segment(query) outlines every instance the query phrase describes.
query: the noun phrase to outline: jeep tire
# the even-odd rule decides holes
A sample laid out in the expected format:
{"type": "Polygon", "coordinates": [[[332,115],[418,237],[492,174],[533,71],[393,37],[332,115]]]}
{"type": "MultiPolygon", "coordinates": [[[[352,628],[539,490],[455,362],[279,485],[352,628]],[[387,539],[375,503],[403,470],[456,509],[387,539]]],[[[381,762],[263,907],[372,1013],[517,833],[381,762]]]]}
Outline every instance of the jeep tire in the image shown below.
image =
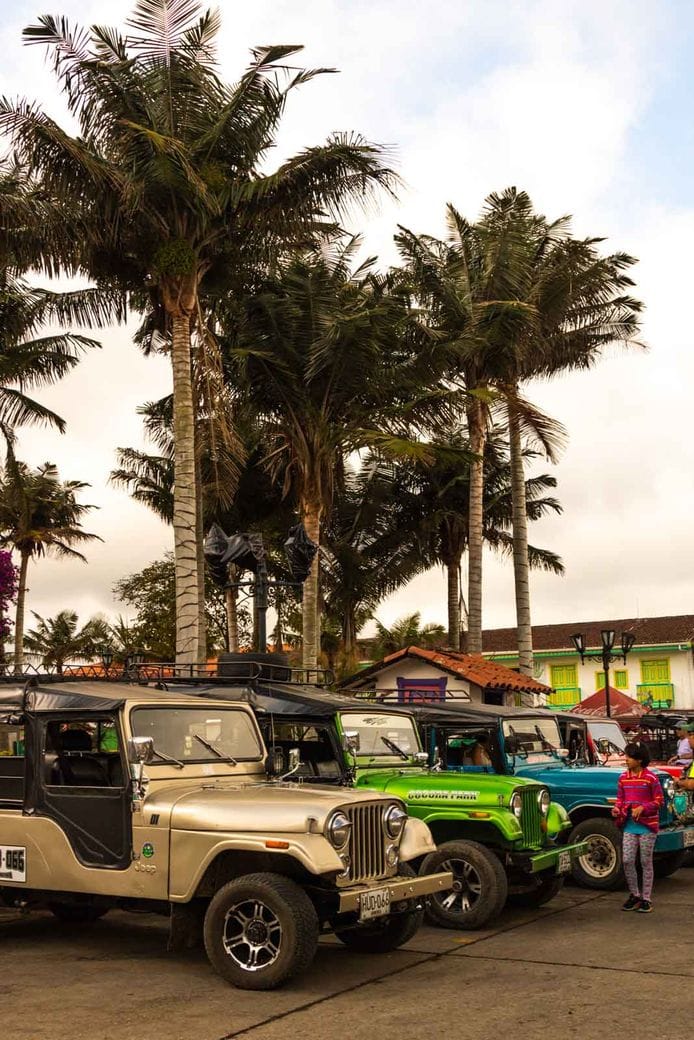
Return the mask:
{"type": "Polygon", "coordinates": [[[302,888],[292,880],[272,873],[254,873],[229,882],[219,889],[209,903],[204,920],[204,939],[207,955],[213,967],[227,981],[241,989],[268,990],[277,987],[309,966],[316,952],[319,930],[318,918],[313,904],[302,888]]]}
{"type": "Polygon", "coordinates": [[[612,820],[604,817],[596,817],[579,823],[574,829],[568,839],[570,844],[588,841],[589,848],[586,854],[575,858],[572,865],[572,874],[575,881],[583,887],[602,890],[612,890],[620,887],[624,882],[622,863],[622,838],[620,830],[612,820]]]}
{"type": "Polygon", "coordinates": [[[533,909],[542,906],[554,898],[562,889],[564,882],[564,875],[548,874],[537,879],[536,886],[525,891],[510,893],[506,904],[512,907],[533,909]]]}
{"type": "Polygon", "coordinates": [[[474,841],[461,840],[445,842],[424,859],[420,868],[420,874],[427,874],[443,871],[452,871],[454,878],[453,890],[430,896],[427,901],[426,916],[431,923],[445,928],[471,930],[480,928],[498,916],[506,902],[508,891],[507,877],[500,861],[491,850],[474,841]]]}

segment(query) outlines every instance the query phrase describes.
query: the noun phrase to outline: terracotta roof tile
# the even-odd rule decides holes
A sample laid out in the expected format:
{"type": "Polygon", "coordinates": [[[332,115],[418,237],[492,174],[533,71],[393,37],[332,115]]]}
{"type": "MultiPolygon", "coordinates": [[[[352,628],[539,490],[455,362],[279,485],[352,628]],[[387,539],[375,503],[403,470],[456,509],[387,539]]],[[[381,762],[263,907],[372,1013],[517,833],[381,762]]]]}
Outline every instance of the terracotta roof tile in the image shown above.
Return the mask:
{"type": "Polygon", "coordinates": [[[366,680],[385,667],[408,657],[412,657],[427,661],[450,673],[465,679],[483,688],[490,689],[546,694],[550,692],[550,688],[532,677],[524,676],[506,666],[490,661],[479,655],[448,651],[427,650],[411,645],[394,653],[344,680],[339,684],[341,687],[362,686],[366,680]]]}
{"type": "MultiPolygon", "coordinates": [[[[617,640],[622,631],[633,632],[636,637],[636,645],[656,645],[672,643],[686,643],[694,640],[694,615],[678,615],[664,617],[580,622],[533,626],[533,649],[538,650],[554,650],[569,649],[575,653],[571,639],[571,633],[582,632],[586,637],[586,647],[593,648],[601,646],[600,630],[607,628],[617,631],[617,640]]],[[[515,653],[517,646],[516,628],[503,628],[483,631],[483,653],[515,653]]]]}

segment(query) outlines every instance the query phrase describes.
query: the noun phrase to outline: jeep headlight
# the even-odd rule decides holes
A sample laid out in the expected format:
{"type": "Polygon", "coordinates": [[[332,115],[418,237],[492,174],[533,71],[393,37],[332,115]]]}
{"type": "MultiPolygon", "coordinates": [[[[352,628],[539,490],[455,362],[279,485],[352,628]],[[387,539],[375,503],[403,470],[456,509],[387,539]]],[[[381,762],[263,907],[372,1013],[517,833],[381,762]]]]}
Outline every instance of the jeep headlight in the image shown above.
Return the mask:
{"type": "Polygon", "coordinates": [[[522,813],[522,797],[519,791],[515,791],[511,797],[509,805],[516,818],[520,820],[522,813]]]}
{"type": "Polygon", "coordinates": [[[543,789],[538,792],[538,803],[541,813],[545,816],[548,814],[551,801],[550,793],[548,789],[543,789]]]}
{"type": "Polygon", "coordinates": [[[343,849],[347,844],[350,837],[352,826],[351,822],[343,811],[336,811],[330,819],[327,826],[327,836],[332,845],[337,849],[343,849]]]}
{"type": "Polygon", "coordinates": [[[668,800],[672,800],[675,792],[674,781],[671,776],[667,776],[662,782],[665,793],[668,800]]]}
{"type": "Polygon", "coordinates": [[[384,814],[383,820],[385,831],[390,839],[395,840],[401,836],[407,819],[407,812],[397,805],[391,805],[384,814]]]}

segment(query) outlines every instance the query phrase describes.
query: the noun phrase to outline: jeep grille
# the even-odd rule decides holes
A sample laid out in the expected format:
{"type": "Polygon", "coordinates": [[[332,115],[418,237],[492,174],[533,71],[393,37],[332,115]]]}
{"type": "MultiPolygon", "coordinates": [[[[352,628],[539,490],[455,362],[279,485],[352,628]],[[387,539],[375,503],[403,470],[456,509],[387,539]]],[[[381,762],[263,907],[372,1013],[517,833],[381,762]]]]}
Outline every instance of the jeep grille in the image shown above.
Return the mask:
{"type": "Polygon", "coordinates": [[[538,787],[529,786],[521,790],[522,804],[522,812],[520,822],[526,844],[530,846],[541,846],[543,842],[543,835],[541,827],[542,814],[538,802],[538,787]]]}
{"type": "Polygon", "coordinates": [[[380,801],[371,803],[349,806],[345,811],[352,823],[352,830],[350,842],[351,865],[348,879],[353,882],[360,882],[383,877],[390,873],[386,865],[385,853],[387,841],[382,822],[386,803],[380,801]]]}

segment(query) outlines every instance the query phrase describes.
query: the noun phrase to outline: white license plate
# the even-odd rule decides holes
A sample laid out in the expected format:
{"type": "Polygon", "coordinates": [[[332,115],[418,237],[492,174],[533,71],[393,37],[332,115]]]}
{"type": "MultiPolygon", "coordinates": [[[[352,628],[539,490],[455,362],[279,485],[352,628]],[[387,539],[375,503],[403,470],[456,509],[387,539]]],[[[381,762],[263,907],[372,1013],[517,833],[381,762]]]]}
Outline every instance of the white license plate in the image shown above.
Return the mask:
{"type": "Polygon", "coordinates": [[[0,846],[0,881],[26,882],[26,847],[0,846]]]}
{"type": "Polygon", "coordinates": [[[568,873],[571,869],[571,853],[567,851],[561,851],[559,855],[557,863],[557,873],[560,874],[568,873]]]}
{"type": "Polygon", "coordinates": [[[684,831],[684,841],[683,843],[685,847],[689,847],[694,846],[694,829],[689,829],[684,831]]]}
{"type": "Polygon", "coordinates": [[[383,916],[390,913],[390,888],[380,888],[365,893],[361,896],[360,903],[360,921],[383,916]]]}

